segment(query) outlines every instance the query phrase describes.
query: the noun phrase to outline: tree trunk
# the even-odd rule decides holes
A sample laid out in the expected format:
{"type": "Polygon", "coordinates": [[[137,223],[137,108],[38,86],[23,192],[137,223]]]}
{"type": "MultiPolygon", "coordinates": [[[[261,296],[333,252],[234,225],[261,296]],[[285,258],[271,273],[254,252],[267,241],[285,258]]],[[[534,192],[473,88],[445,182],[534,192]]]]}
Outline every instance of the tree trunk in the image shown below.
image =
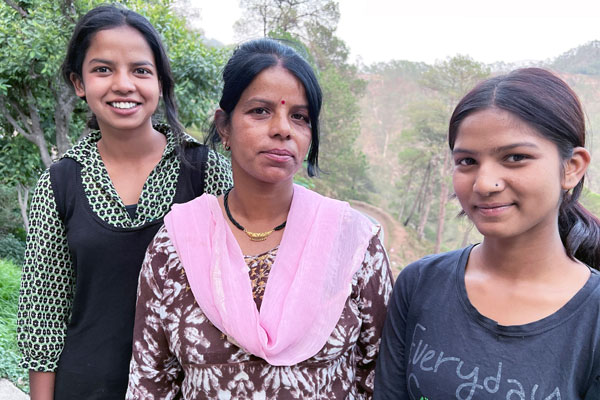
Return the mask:
{"type": "Polygon", "coordinates": [[[29,87],[26,86],[26,90],[25,97],[27,101],[28,111],[27,113],[15,102],[4,96],[0,96],[0,110],[8,121],[12,126],[14,130],[33,143],[38,147],[41,159],[45,166],[49,167],[52,161],[47,145],[41,125],[34,98],[29,87]],[[16,118],[13,113],[17,114],[16,118]]]}
{"type": "Polygon", "coordinates": [[[422,195],[425,188],[429,186],[430,173],[431,167],[431,160],[428,164],[427,169],[424,175],[422,184],[420,188],[416,198],[412,206],[408,216],[402,225],[407,226],[415,211],[417,207],[417,206],[421,200],[422,195]]]}
{"type": "MultiPolygon", "coordinates": [[[[412,186],[412,184],[414,180],[414,171],[416,167],[413,167],[409,172],[409,180],[407,186],[406,184],[406,188],[402,188],[401,191],[403,193],[410,193],[410,190],[412,186]]],[[[398,221],[402,220],[402,215],[403,217],[404,210],[406,207],[406,203],[402,201],[402,205],[400,209],[397,217],[398,221]]]]}
{"type": "Polygon", "coordinates": [[[424,207],[424,211],[421,216],[421,217],[417,231],[418,240],[422,240],[424,236],[424,231],[427,221],[433,199],[432,186],[434,185],[429,184],[425,195],[424,202],[425,206],[424,207]]]}
{"type": "Polygon", "coordinates": [[[71,146],[69,135],[70,122],[77,99],[65,82],[59,77],[55,83],[54,92],[56,103],[54,115],[54,119],[56,132],[56,143],[58,152],[58,156],[62,156],[71,146]]]}
{"type": "Polygon", "coordinates": [[[448,170],[447,165],[449,161],[449,151],[445,151],[441,171],[441,188],[439,200],[438,227],[437,225],[436,241],[434,251],[434,253],[438,253],[440,250],[442,244],[446,210],[446,205],[448,201],[448,185],[446,181],[446,177],[448,176],[448,170]]]}
{"type": "Polygon", "coordinates": [[[18,201],[20,208],[21,215],[23,219],[25,231],[28,232],[28,221],[27,210],[30,188],[24,185],[19,183],[17,186],[18,201]]]}

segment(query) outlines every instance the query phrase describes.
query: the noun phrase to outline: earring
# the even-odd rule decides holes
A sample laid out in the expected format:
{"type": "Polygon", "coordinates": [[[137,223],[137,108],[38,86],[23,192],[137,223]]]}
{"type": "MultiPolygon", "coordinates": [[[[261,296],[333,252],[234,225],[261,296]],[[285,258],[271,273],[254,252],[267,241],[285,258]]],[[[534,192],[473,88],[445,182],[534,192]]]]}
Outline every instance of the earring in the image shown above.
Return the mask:
{"type": "Polygon", "coordinates": [[[223,146],[224,150],[229,151],[230,151],[231,147],[229,145],[227,141],[225,141],[224,143],[223,141],[223,146]]]}

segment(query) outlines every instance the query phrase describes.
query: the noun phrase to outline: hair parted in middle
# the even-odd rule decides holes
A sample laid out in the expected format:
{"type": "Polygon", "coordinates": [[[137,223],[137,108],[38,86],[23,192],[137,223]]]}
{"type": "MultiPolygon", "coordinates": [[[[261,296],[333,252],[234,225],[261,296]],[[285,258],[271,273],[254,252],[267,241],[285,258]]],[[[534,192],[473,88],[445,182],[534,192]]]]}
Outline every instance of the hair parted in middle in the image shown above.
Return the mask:
{"type": "MultiPolygon", "coordinates": [[[[179,142],[183,134],[183,128],[178,120],[177,109],[174,91],[174,80],[172,76],[169,60],[159,34],[149,21],[142,15],[118,5],[102,5],[91,10],[81,17],[77,23],[67,48],[67,53],[61,67],[62,76],[68,85],[72,87],[71,74],[82,77],[82,65],[93,38],[98,31],[127,26],[136,29],[144,38],[152,51],[156,65],[156,69],[161,88],[161,92],[165,110],[165,115],[168,125],[179,142]]],[[[88,122],[88,126],[93,129],[99,129],[94,115],[88,122]]]]}
{"type": "MultiPolygon", "coordinates": [[[[555,144],[562,159],[566,160],[573,156],[574,147],[585,147],[585,115],[578,97],[565,81],[549,71],[539,68],[524,68],[515,70],[507,74],[488,79],[480,83],[462,98],[456,107],[450,119],[448,141],[450,149],[454,150],[454,145],[462,122],[469,116],[478,111],[495,108],[508,112],[534,129],[545,138],[555,144]]],[[[559,214],[559,232],[568,255],[578,259],[595,268],[600,267],[600,221],[582,206],[578,201],[583,189],[584,177],[570,192],[563,193],[559,214]]]]}
{"type": "MultiPolygon", "coordinates": [[[[309,176],[316,176],[319,170],[318,163],[319,137],[319,118],[322,102],[322,92],[314,71],[308,62],[295,50],[279,41],[271,39],[264,38],[246,42],[240,45],[232,54],[223,71],[223,90],[219,105],[229,119],[244,91],[261,72],[271,67],[280,66],[288,71],[298,79],[304,88],[308,105],[308,109],[311,126],[311,144],[307,158],[307,170],[309,176]]],[[[212,122],[206,141],[212,143],[218,143],[220,139],[215,122],[212,122]]]]}

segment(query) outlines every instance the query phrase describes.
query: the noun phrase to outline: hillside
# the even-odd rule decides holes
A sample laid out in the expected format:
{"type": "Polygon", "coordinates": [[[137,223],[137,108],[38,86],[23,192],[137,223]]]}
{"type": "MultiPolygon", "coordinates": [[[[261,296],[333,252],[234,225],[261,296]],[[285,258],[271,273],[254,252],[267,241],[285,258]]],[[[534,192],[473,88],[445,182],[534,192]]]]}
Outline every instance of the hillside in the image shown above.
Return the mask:
{"type": "MultiPolygon", "coordinates": [[[[494,75],[508,72],[518,66],[505,63],[486,65],[464,56],[457,56],[459,62],[452,66],[452,60],[434,65],[398,60],[364,67],[362,78],[367,81],[367,91],[361,102],[361,134],[357,142],[371,164],[369,173],[376,189],[369,195],[369,203],[386,211],[396,223],[406,229],[422,249],[432,250],[440,220],[441,204],[444,193],[439,189],[450,182],[448,167],[444,167],[443,160],[447,122],[454,105],[462,95],[457,80],[464,79],[464,70],[494,75]],[[448,79],[435,81],[447,86],[444,90],[431,85],[432,74],[446,73],[448,79]]],[[[587,116],[587,146],[592,154],[592,162],[586,177],[587,187],[590,192],[584,200],[594,212],[600,212],[595,193],[600,192],[600,137],[594,133],[600,128],[600,41],[594,41],[560,54],[554,59],[531,63],[553,70],[569,83],[579,96],[587,116]]],[[[470,224],[456,217],[460,210],[458,203],[451,199],[445,207],[443,233],[440,250],[455,248],[478,240],[478,233],[470,230],[470,224]]],[[[475,84],[465,86],[466,90],[475,84]]]]}

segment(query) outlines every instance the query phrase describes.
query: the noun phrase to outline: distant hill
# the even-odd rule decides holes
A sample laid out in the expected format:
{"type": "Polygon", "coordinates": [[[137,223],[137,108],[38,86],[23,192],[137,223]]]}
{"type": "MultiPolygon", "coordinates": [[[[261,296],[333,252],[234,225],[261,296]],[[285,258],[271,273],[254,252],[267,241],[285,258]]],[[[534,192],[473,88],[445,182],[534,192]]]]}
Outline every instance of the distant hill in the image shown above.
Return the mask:
{"type": "Polygon", "coordinates": [[[562,71],[574,74],[593,75],[600,75],[600,41],[596,40],[570,50],[557,57],[551,65],[551,68],[560,71],[562,71]]]}

